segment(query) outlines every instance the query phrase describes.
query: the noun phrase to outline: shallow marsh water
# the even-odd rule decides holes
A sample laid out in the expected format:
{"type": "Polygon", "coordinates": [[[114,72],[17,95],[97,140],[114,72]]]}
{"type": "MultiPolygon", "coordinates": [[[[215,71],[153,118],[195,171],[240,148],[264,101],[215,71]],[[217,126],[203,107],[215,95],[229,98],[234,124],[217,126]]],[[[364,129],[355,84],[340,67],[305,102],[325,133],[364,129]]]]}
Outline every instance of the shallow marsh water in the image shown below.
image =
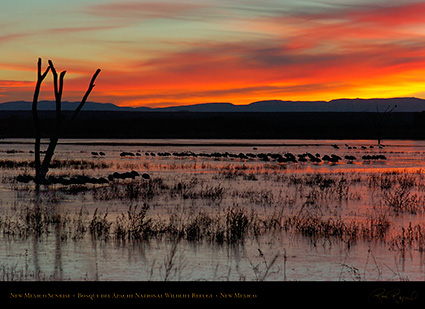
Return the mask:
{"type": "Polygon", "coordinates": [[[214,281],[229,280],[290,280],[425,280],[424,256],[425,242],[424,211],[425,141],[385,141],[385,147],[378,148],[375,141],[289,140],[61,140],[54,158],[63,163],[49,171],[51,175],[106,177],[114,172],[136,171],[150,174],[150,181],[139,177],[101,185],[73,186],[52,185],[41,188],[36,194],[34,185],[15,182],[18,174],[32,174],[32,140],[21,139],[11,140],[0,140],[0,162],[4,163],[0,173],[0,228],[0,279],[5,280],[206,280],[214,281]],[[130,209],[147,207],[146,217],[155,230],[160,225],[181,229],[179,238],[170,233],[132,239],[117,239],[116,228],[120,218],[130,225],[130,209]],[[248,158],[203,156],[198,154],[224,153],[233,154],[307,154],[334,154],[343,158],[337,164],[312,162],[280,163],[272,159],[266,162],[257,157],[248,158]],[[237,240],[212,238],[213,229],[229,227],[229,213],[248,226],[237,240]],[[95,236],[88,230],[96,212],[110,228],[106,238],[95,236]],[[189,228],[201,217],[217,223],[194,240],[189,228]],[[385,155],[386,160],[363,160],[362,155],[385,155]],[[36,207],[41,208],[35,227],[31,215],[36,207]],[[344,160],[345,155],[356,156],[355,160],[344,160]],[[119,156],[123,152],[132,152],[134,156],[119,156]],[[92,155],[94,151],[106,155],[92,155]],[[73,160],[75,164],[65,164],[73,160]]]}

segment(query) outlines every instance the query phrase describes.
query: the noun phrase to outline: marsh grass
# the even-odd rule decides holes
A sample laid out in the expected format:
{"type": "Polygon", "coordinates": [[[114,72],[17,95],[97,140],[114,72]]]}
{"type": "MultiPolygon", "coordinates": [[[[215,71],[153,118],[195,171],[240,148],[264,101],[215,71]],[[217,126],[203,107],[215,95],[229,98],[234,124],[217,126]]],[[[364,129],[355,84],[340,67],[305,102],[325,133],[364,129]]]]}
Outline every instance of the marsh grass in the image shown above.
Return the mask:
{"type": "MultiPolygon", "coordinates": [[[[252,262],[249,258],[249,262],[253,270],[256,282],[257,281],[264,281],[266,280],[268,276],[275,274],[280,273],[281,270],[276,263],[281,254],[277,253],[272,257],[270,261],[267,261],[266,257],[260,249],[258,249],[260,260],[258,263],[252,262]]],[[[284,258],[285,268],[286,266],[286,254],[285,252],[284,258]]],[[[285,269],[284,279],[286,280],[286,271],[285,269]]]]}
{"type": "Polygon", "coordinates": [[[106,186],[100,186],[92,188],[87,190],[95,201],[123,200],[127,200],[132,201],[142,200],[142,201],[151,199],[164,193],[169,189],[167,185],[163,182],[162,178],[155,177],[147,181],[142,179],[138,179],[133,181],[115,181],[106,186]]]}
{"type": "Polygon", "coordinates": [[[114,233],[117,240],[125,241],[138,240],[147,240],[159,232],[158,230],[154,230],[152,224],[152,219],[146,216],[149,207],[146,203],[142,207],[130,205],[128,210],[126,214],[122,214],[117,217],[114,227],[114,233]]]}
{"type": "Polygon", "coordinates": [[[185,257],[182,251],[178,251],[181,238],[177,238],[172,242],[168,253],[165,257],[163,262],[159,270],[164,281],[181,280],[182,273],[185,267],[187,262],[185,257]]]}
{"type": "Polygon", "coordinates": [[[316,245],[321,241],[331,244],[345,243],[349,248],[361,240],[368,241],[380,239],[389,243],[394,250],[404,250],[409,247],[421,250],[425,249],[425,237],[424,228],[420,226],[414,226],[405,230],[401,230],[388,239],[389,229],[391,225],[387,215],[383,213],[379,214],[373,213],[363,220],[344,220],[339,217],[324,217],[319,210],[312,208],[306,208],[293,215],[285,214],[282,208],[276,206],[273,210],[260,214],[254,210],[236,206],[211,210],[173,210],[167,217],[150,214],[150,206],[146,204],[133,204],[129,206],[127,212],[117,215],[114,221],[108,218],[108,211],[102,212],[95,208],[92,216],[84,207],[74,214],[60,214],[50,207],[22,207],[18,211],[2,217],[0,224],[0,229],[4,236],[14,239],[25,239],[33,235],[39,239],[60,232],[60,238],[64,241],[68,240],[79,241],[89,234],[93,240],[128,242],[135,242],[167,239],[169,240],[180,239],[196,244],[204,243],[220,245],[242,244],[248,239],[253,240],[268,233],[275,231],[285,232],[303,236],[316,245]]]}
{"type": "Polygon", "coordinates": [[[383,198],[385,205],[391,209],[395,214],[399,215],[404,213],[408,213],[413,214],[423,213],[425,200],[423,196],[419,196],[418,193],[413,193],[410,186],[400,185],[400,186],[391,191],[384,193],[383,198]]]}
{"type": "Polygon", "coordinates": [[[425,252],[425,224],[417,224],[413,225],[410,221],[408,227],[402,227],[391,235],[391,239],[387,242],[390,244],[390,250],[400,251],[403,255],[410,249],[411,250],[419,251],[421,253],[425,252]]]}
{"type": "Polygon", "coordinates": [[[174,236],[180,237],[191,242],[197,242],[206,241],[209,243],[222,244],[226,243],[230,244],[241,243],[249,233],[253,231],[254,227],[254,218],[253,213],[246,212],[245,210],[233,207],[230,207],[225,209],[214,212],[208,212],[202,211],[185,214],[175,212],[170,215],[170,219],[167,225],[163,226],[164,230],[174,236]]]}
{"type": "MultiPolygon", "coordinates": [[[[67,159],[63,160],[55,159],[51,161],[50,167],[53,169],[75,169],[79,170],[96,169],[104,169],[112,167],[112,164],[103,161],[91,160],[77,160],[67,159]]],[[[30,160],[23,161],[3,159],[4,160],[0,160],[0,168],[10,169],[27,168],[34,168],[34,161],[30,160]]]]}
{"type": "Polygon", "coordinates": [[[108,240],[110,236],[110,232],[112,224],[112,222],[109,222],[107,218],[108,214],[107,210],[104,214],[102,214],[98,211],[97,207],[94,212],[88,228],[92,237],[97,240],[97,239],[102,240],[108,240]]]}
{"type": "MultiPolygon", "coordinates": [[[[82,208],[80,208],[80,210],[72,219],[72,225],[71,225],[73,229],[71,236],[73,240],[78,240],[83,239],[87,231],[87,226],[85,222],[85,217],[87,216],[87,212],[82,208]]],[[[66,225],[66,222],[61,223],[65,229],[66,225]]]]}
{"type": "Polygon", "coordinates": [[[26,239],[33,236],[37,238],[47,237],[60,227],[61,235],[59,236],[63,239],[67,239],[70,237],[76,239],[80,239],[81,229],[85,229],[81,222],[82,217],[77,214],[72,219],[70,214],[57,212],[55,207],[51,207],[51,205],[42,205],[26,206],[15,208],[10,212],[6,213],[0,220],[0,228],[3,236],[12,239],[26,239]]]}
{"type": "MultiPolygon", "coordinates": [[[[204,162],[200,164],[182,163],[173,167],[163,165],[163,170],[184,169],[182,173],[166,177],[167,173],[149,179],[115,180],[106,185],[80,185],[51,187],[39,192],[21,187],[16,192],[16,202],[9,212],[4,211],[0,217],[0,231],[6,239],[26,239],[33,236],[38,239],[57,233],[62,241],[81,241],[88,235],[94,241],[114,242],[122,244],[162,241],[170,244],[169,253],[159,265],[161,279],[168,280],[179,279],[186,264],[179,244],[185,241],[191,245],[210,244],[217,246],[242,246],[249,240],[256,240],[263,236],[269,236],[276,232],[289,237],[298,236],[314,245],[343,245],[348,250],[358,243],[380,242],[389,246],[390,250],[404,254],[411,250],[425,252],[425,227],[417,222],[399,227],[394,222],[405,215],[413,217],[423,214],[424,201],[422,184],[424,172],[345,173],[290,173],[288,169],[272,168],[263,164],[254,166],[247,164],[227,164],[223,170],[204,162]],[[60,206],[70,199],[80,201],[84,199],[96,204],[97,208],[90,211],[83,207],[76,209],[73,213],[60,210],[60,206]],[[376,201],[360,210],[351,207],[349,217],[344,206],[351,202],[355,205],[367,204],[368,195],[376,196],[376,201]],[[212,174],[195,174],[185,169],[212,169],[212,174]],[[115,207],[117,212],[112,219],[107,209],[99,207],[100,204],[115,207]]],[[[259,259],[250,261],[255,279],[261,281],[282,270],[277,264],[278,256],[266,257],[260,255],[259,259]]],[[[109,165],[91,165],[87,162],[62,162],[54,168],[78,168],[98,169],[110,167],[109,165]]],[[[362,271],[346,263],[341,263],[341,273],[353,280],[359,280],[362,271]]],[[[13,280],[30,276],[11,266],[2,270],[6,279],[13,280]]],[[[14,168],[28,168],[23,162],[15,166],[11,163],[3,162],[14,168]]],[[[133,169],[136,165],[123,162],[121,168],[133,169]]],[[[286,277],[286,265],[287,257],[284,253],[284,272],[286,277]]]]}
{"type": "Polygon", "coordinates": [[[234,189],[231,193],[232,198],[239,198],[247,200],[247,202],[252,204],[266,206],[271,206],[277,203],[282,200],[281,196],[276,194],[270,189],[264,189],[260,190],[252,188],[247,189],[243,190],[234,189]]]}
{"type": "MultiPolygon", "coordinates": [[[[353,191],[353,186],[361,184],[359,175],[354,181],[341,172],[337,174],[326,174],[276,175],[279,181],[296,188],[296,195],[270,189],[254,188],[228,190],[220,183],[216,185],[208,183],[195,175],[189,177],[175,179],[174,183],[167,183],[163,178],[155,177],[147,181],[139,179],[128,182],[115,181],[106,186],[64,191],[52,190],[29,196],[31,203],[43,205],[54,205],[60,203],[67,194],[90,194],[94,201],[110,201],[117,200],[130,204],[128,211],[117,216],[114,222],[109,220],[107,212],[102,214],[96,209],[91,219],[82,210],[71,219],[67,216],[49,214],[47,208],[36,211],[29,207],[20,209],[27,214],[13,220],[13,216],[6,216],[1,221],[3,233],[19,237],[31,234],[41,235],[50,233],[53,226],[60,224],[63,228],[63,238],[77,240],[83,238],[88,231],[94,239],[107,240],[111,238],[121,241],[145,241],[155,238],[170,238],[178,236],[191,242],[206,242],[221,244],[242,243],[247,237],[254,238],[276,230],[281,230],[301,235],[310,238],[314,243],[323,238],[330,242],[343,241],[350,246],[359,240],[384,239],[391,224],[386,216],[376,213],[363,220],[348,220],[336,215],[330,215],[328,204],[332,201],[359,200],[360,196],[353,191]],[[234,207],[200,209],[189,212],[176,210],[171,212],[169,217],[150,215],[149,201],[156,197],[165,196],[178,200],[206,201],[219,205],[227,195],[234,200],[234,207]],[[264,212],[260,213],[258,208],[237,206],[240,202],[263,207],[264,212]],[[301,208],[294,212],[297,206],[301,202],[301,208]]],[[[383,198],[387,206],[399,213],[406,211],[413,212],[418,203],[414,195],[408,195],[415,186],[414,182],[416,175],[407,177],[403,174],[387,174],[389,179],[406,193],[401,194],[397,191],[383,190],[383,198]]],[[[245,171],[250,169],[243,165],[238,168],[231,167],[229,170],[245,171]]],[[[377,182],[374,177],[369,177],[369,184],[377,182]]]]}

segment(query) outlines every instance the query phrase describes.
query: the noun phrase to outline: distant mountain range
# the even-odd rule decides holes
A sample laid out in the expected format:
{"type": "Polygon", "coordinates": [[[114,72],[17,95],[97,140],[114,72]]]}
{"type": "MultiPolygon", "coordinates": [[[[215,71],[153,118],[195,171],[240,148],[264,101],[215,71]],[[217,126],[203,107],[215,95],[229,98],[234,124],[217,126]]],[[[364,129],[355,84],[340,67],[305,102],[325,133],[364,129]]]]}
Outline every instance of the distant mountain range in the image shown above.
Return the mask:
{"type": "MultiPolygon", "coordinates": [[[[292,101],[272,100],[255,102],[245,105],[237,105],[230,103],[206,103],[190,105],[160,108],[138,107],[123,107],[110,103],[105,103],[87,102],[83,108],[83,111],[112,111],[173,112],[373,112],[377,111],[384,112],[387,108],[391,109],[395,107],[394,112],[418,112],[425,111],[425,100],[412,97],[404,98],[376,99],[340,99],[328,101],[292,101]]],[[[11,102],[0,103],[0,111],[20,111],[31,110],[32,103],[25,101],[15,101],[11,102]]],[[[38,110],[55,110],[55,103],[52,101],[40,101],[38,105],[38,110]]],[[[75,110],[79,103],[63,101],[62,104],[62,111],[75,110]]]]}

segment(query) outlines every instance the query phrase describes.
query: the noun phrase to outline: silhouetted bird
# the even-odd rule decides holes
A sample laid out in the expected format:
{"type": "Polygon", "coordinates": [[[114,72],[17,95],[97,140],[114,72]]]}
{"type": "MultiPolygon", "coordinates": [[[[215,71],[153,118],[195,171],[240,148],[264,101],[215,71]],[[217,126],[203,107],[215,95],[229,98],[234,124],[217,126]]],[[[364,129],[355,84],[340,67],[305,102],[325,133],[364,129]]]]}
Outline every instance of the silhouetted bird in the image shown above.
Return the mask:
{"type": "Polygon", "coordinates": [[[310,160],[315,158],[315,156],[310,153],[306,153],[307,157],[308,156],[310,160]]]}
{"type": "Polygon", "coordinates": [[[314,157],[310,159],[311,162],[316,163],[320,163],[323,161],[321,159],[317,157],[314,157]]]}
{"type": "Polygon", "coordinates": [[[239,153],[238,157],[241,159],[248,159],[248,158],[245,154],[241,153],[239,153]]]}
{"type": "Polygon", "coordinates": [[[347,160],[351,161],[356,160],[356,157],[351,155],[346,155],[344,158],[347,160]]]}
{"type": "Polygon", "coordinates": [[[66,178],[61,176],[61,177],[58,178],[58,183],[62,184],[63,185],[70,185],[71,183],[70,179],[66,178]]]}
{"type": "Polygon", "coordinates": [[[50,175],[49,177],[48,175],[48,180],[49,180],[51,184],[55,184],[59,183],[59,179],[56,177],[52,175],[50,175]]]}
{"type": "Polygon", "coordinates": [[[256,156],[261,159],[261,160],[266,162],[270,161],[270,160],[267,155],[268,154],[261,153],[256,156]]]}
{"type": "Polygon", "coordinates": [[[361,158],[364,160],[387,160],[387,157],[383,155],[365,155],[361,158]]]}
{"type": "Polygon", "coordinates": [[[291,162],[296,163],[297,161],[295,155],[294,155],[291,153],[287,153],[285,154],[284,155],[284,156],[287,160],[287,162],[291,162]]]}
{"type": "Polygon", "coordinates": [[[108,179],[104,178],[105,177],[101,177],[99,178],[98,179],[98,183],[101,184],[105,184],[109,183],[108,179]]]}
{"type": "Polygon", "coordinates": [[[28,175],[21,175],[17,176],[17,179],[16,179],[18,182],[27,183],[33,180],[33,177],[32,177],[28,175]]]}
{"type": "Polygon", "coordinates": [[[323,161],[331,161],[331,157],[328,155],[324,155],[322,158],[323,161]]]}
{"type": "Polygon", "coordinates": [[[342,158],[340,156],[333,154],[332,153],[331,158],[334,158],[332,159],[339,161],[337,160],[342,160],[342,158]]]}
{"type": "Polygon", "coordinates": [[[277,162],[282,163],[286,163],[287,161],[287,159],[281,156],[277,159],[277,162]]]}

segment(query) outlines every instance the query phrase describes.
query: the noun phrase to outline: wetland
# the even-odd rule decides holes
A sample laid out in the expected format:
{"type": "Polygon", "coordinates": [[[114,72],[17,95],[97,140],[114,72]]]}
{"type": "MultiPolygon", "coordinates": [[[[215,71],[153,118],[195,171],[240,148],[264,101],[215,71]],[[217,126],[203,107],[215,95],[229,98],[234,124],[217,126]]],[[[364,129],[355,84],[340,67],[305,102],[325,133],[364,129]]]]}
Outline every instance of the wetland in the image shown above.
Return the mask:
{"type": "MultiPolygon", "coordinates": [[[[60,281],[65,280],[114,281],[329,281],[424,280],[425,213],[425,142],[410,140],[388,140],[379,148],[374,140],[306,140],[160,139],[156,140],[86,139],[63,139],[57,147],[46,183],[37,186],[33,180],[33,142],[30,138],[0,139],[0,281],[60,281]]],[[[48,141],[43,140],[42,149],[47,147],[48,141]]]]}

